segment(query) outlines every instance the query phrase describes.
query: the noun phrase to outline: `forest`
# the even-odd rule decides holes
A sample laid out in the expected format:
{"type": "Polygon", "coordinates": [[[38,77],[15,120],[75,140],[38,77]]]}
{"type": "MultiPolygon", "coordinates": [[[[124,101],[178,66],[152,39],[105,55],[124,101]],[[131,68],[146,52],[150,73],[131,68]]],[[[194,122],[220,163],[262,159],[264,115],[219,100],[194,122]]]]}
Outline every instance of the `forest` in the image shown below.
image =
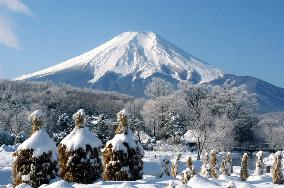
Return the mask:
{"type": "Polygon", "coordinates": [[[79,109],[84,109],[88,117],[86,123],[97,135],[104,143],[114,135],[114,131],[116,124],[116,115],[121,109],[125,108],[130,114],[129,121],[129,126],[137,135],[140,140],[140,134],[147,134],[152,138],[151,141],[161,140],[165,143],[177,145],[178,144],[183,144],[181,137],[189,130],[195,130],[195,136],[197,140],[198,157],[201,153],[217,147],[221,150],[230,149],[234,146],[251,145],[258,143],[267,143],[275,147],[279,147],[282,141],[281,134],[284,130],[284,123],[276,118],[271,118],[271,115],[262,115],[256,114],[257,102],[256,104],[255,95],[248,92],[245,87],[233,87],[227,84],[226,87],[202,85],[192,85],[186,82],[182,83],[177,87],[160,78],[154,78],[145,91],[147,98],[136,98],[129,96],[115,93],[98,91],[85,88],[81,89],[72,87],[64,84],[60,85],[55,85],[49,82],[12,81],[6,80],[0,81],[0,144],[11,144],[20,143],[30,135],[31,129],[30,123],[27,118],[32,111],[39,109],[45,113],[44,118],[44,126],[49,135],[58,143],[66,135],[73,129],[72,114],[79,109]]]}

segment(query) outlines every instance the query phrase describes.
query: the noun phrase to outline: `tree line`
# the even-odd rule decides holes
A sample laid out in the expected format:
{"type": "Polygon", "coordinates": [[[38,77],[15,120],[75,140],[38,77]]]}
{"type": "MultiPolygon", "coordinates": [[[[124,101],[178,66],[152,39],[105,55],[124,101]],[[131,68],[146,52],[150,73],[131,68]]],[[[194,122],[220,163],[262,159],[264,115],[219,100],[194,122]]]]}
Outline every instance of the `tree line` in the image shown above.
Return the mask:
{"type": "MultiPolygon", "coordinates": [[[[26,117],[36,109],[40,109],[45,112],[45,128],[57,143],[72,129],[72,122],[71,115],[78,109],[84,108],[89,117],[87,123],[97,134],[100,139],[105,140],[113,135],[116,118],[115,113],[123,108],[127,109],[130,115],[128,123],[130,127],[140,139],[140,133],[143,132],[149,135],[156,140],[163,140],[171,144],[178,144],[182,143],[182,137],[186,131],[193,130],[197,141],[198,154],[200,156],[203,151],[218,147],[222,150],[230,148],[233,146],[262,142],[275,143],[275,137],[271,136],[272,132],[277,135],[277,131],[268,131],[275,128],[272,126],[263,126],[264,122],[263,117],[259,124],[259,119],[255,111],[257,105],[255,95],[248,92],[244,86],[236,87],[229,85],[222,86],[192,85],[187,82],[181,82],[177,87],[160,78],[154,78],[145,91],[147,98],[135,98],[125,95],[107,92],[98,91],[86,88],[82,89],[72,87],[64,84],[60,85],[55,85],[48,82],[11,81],[5,80],[0,81],[0,144],[6,143],[11,144],[17,142],[22,142],[30,133],[30,124],[26,117]]],[[[279,125],[277,128],[282,130],[284,126],[279,125]]]]}

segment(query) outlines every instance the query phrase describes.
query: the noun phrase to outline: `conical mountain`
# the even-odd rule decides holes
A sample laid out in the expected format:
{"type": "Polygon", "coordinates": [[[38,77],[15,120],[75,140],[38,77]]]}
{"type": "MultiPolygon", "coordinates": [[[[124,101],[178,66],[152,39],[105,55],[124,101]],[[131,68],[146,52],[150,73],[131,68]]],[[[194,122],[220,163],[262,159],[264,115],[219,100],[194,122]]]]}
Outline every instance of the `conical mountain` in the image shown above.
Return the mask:
{"type": "Polygon", "coordinates": [[[186,80],[195,84],[209,82],[223,76],[223,72],[206,63],[201,60],[190,55],[153,32],[124,32],[98,47],[88,52],[61,63],[46,69],[30,74],[19,77],[15,80],[28,80],[43,81],[48,80],[57,83],[67,83],[79,87],[88,87],[110,91],[115,91],[136,96],[144,96],[143,87],[154,77],[161,77],[173,83],[177,83],[181,80],[186,80]]]}

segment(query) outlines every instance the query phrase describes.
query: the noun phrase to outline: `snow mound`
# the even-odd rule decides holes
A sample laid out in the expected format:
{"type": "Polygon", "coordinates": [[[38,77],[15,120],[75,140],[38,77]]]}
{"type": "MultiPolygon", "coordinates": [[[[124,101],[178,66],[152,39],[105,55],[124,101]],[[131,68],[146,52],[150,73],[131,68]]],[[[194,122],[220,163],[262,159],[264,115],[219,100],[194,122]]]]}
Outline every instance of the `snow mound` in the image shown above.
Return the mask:
{"type": "Polygon", "coordinates": [[[197,136],[198,134],[196,130],[188,130],[181,138],[182,141],[190,143],[197,143],[197,136]]]}
{"type": "Polygon", "coordinates": [[[245,184],[241,184],[241,185],[237,187],[240,188],[255,188],[257,187],[248,183],[243,183],[245,184]]]}
{"type": "Polygon", "coordinates": [[[132,185],[128,182],[125,182],[121,184],[118,188],[134,188],[136,187],[132,185]]]}
{"type": "Polygon", "coordinates": [[[40,186],[40,188],[44,188],[42,187],[47,188],[75,188],[72,186],[73,185],[63,180],[59,180],[61,181],[58,181],[46,186],[44,185],[40,186]]]}
{"type": "Polygon", "coordinates": [[[19,185],[14,188],[32,188],[30,185],[23,183],[19,185]]]}
{"type": "Polygon", "coordinates": [[[144,152],[142,147],[135,136],[134,135],[130,129],[129,128],[127,134],[124,133],[120,134],[116,134],[114,138],[112,140],[108,141],[106,145],[112,144],[111,145],[113,146],[113,150],[117,150],[118,151],[120,150],[124,152],[125,153],[127,153],[127,147],[123,144],[126,143],[127,143],[130,148],[136,149],[138,146],[139,152],[139,154],[143,155],[143,151],[144,152]]]}
{"type": "Polygon", "coordinates": [[[222,186],[218,184],[214,182],[213,182],[208,179],[198,175],[195,175],[194,177],[190,179],[187,185],[188,185],[194,188],[215,188],[220,187],[222,186]]]}
{"type": "Polygon", "coordinates": [[[102,144],[100,140],[86,127],[81,128],[75,127],[70,133],[70,134],[65,137],[60,143],[66,146],[66,149],[69,151],[74,151],[80,148],[86,150],[86,145],[90,145],[93,148],[98,148],[102,146],[102,144]]]}
{"type": "Polygon", "coordinates": [[[17,149],[17,151],[23,150],[26,149],[33,149],[33,157],[37,157],[43,154],[43,153],[47,153],[50,151],[52,152],[52,156],[53,160],[56,160],[57,158],[57,150],[56,145],[46,132],[45,130],[41,129],[38,131],[37,131],[31,135],[31,137],[26,140],[21,144],[19,146],[17,149]]]}
{"type": "Polygon", "coordinates": [[[0,152],[15,152],[20,144],[12,145],[7,145],[3,144],[0,148],[0,152]]]}

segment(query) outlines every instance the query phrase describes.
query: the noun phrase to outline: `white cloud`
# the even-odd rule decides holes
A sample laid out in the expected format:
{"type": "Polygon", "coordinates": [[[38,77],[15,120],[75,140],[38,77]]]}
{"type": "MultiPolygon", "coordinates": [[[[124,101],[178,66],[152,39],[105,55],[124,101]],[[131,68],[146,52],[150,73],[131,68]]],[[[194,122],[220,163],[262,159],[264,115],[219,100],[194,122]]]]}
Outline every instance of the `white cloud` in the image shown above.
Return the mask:
{"type": "MultiPolygon", "coordinates": [[[[19,41],[12,27],[11,26],[10,22],[7,18],[0,15],[0,44],[2,44],[8,47],[13,48],[20,49],[19,41]]],[[[0,0],[0,7],[2,7],[11,11],[15,13],[19,13],[24,14],[29,16],[33,16],[33,15],[29,8],[23,3],[19,0],[0,0]]]]}
{"type": "Polygon", "coordinates": [[[9,22],[6,18],[0,16],[0,43],[1,43],[6,46],[12,48],[20,49],[19,41],[18,40],[12,28],[11,29],[11,24],[9,22]]]}
{"type": "Polygon", "coordinates": [[[31,16],[33,15],[29,8],[23,3],[19,0],[0,0],[0,6],[3,6],[14,12],[19,13],[21,13],[31,16]]]}

